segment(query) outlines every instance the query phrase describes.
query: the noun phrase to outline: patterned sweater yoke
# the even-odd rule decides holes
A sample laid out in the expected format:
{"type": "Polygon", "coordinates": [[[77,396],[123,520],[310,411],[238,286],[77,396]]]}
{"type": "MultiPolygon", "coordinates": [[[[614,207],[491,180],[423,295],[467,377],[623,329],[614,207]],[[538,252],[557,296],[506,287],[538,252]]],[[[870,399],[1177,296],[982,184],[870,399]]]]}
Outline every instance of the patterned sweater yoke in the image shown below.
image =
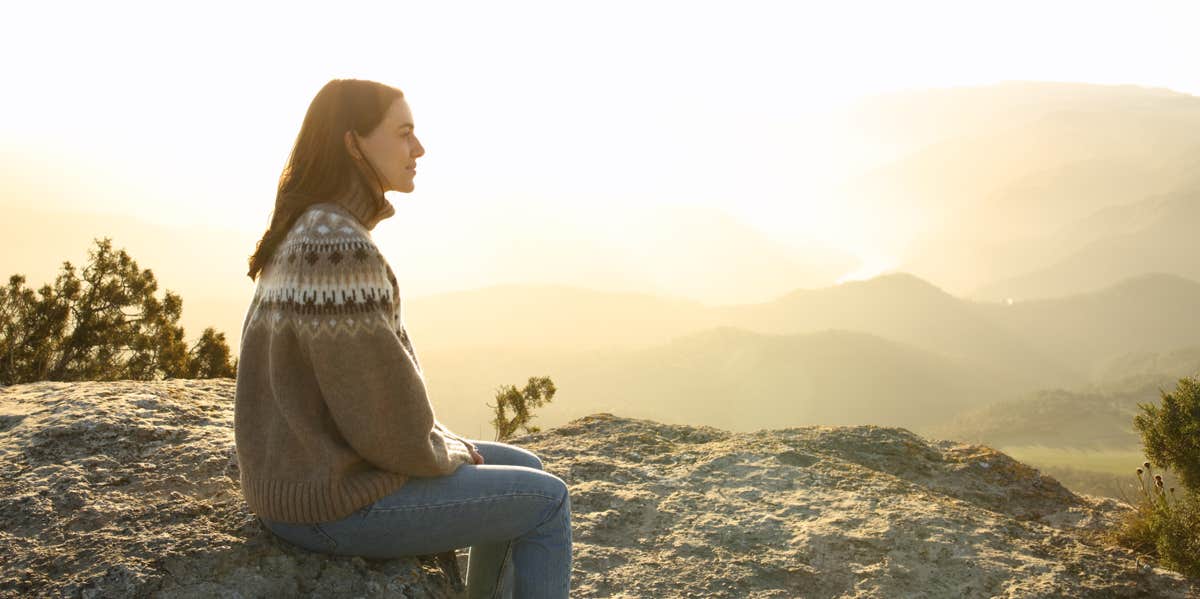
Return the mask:
{"type": "Polygon", "coordinates": [[[263,268],[242,329],[235,406],[235,435],[243,493],[251,510],[260,517],[283,522],[321,522],[340,519],[397,490],[412,476],[433,477],[450,475],[463,463],[473,463],[466,440],[438,423],[425,386],[424,376],[402,321],[399,289],[394,273],[356,214],[339,204],[328,202],[311,205],[296,221],[263,268]]]}

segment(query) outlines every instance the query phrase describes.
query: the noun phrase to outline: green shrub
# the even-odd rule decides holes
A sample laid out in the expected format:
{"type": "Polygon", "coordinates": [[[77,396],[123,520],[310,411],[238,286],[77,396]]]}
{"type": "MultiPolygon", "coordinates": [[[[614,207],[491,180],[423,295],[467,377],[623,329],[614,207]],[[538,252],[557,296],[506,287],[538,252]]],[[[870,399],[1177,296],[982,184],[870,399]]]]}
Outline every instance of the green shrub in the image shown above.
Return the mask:
{"type": "Polygon", "coordinates": [[[1112,533],[1111,540],[1140,553],[1154,557],[1164,566],[1190,577],[1200,578],[1200,384],[1193,378],[1181,378],[1174,393],[1162,392],[1162,405],[1138,404],[1143,413],[1135,417],[1135,428],[1141,433],[1145,453],[1149,460],[1136,470],[1140,496],[1129,504],[1134,508],[1112,533]],[[1183,488],[1179,491],[1165,482],[1162,474],[1154,474],[1152,463],[1175,474],[1183,488]]]}
{"type": "Polygon", "coordinates": [[[1200,493],[1200,383],[1194,378],[1182,378],[1179,382],[1174,393],[1161,392],[1162,406],[1139,403],[1142,414],[1137,415],[1134,420],[1135,428],[1140,432],[1147,457],[1154,463],[1170,469],[1178,474],[1184,487],[1193,493],[1200,493]]]}
{"type": "Polygon", "coordinates": [[[1200,495],[1186,491],[1177,492],[1175,487],[1167,487],[1161,475],[1153,475],[1150,462],[1137,469],[1139,497],[1132,505],[1134,510],[1130,512],[1111,535],[1111,540],[1136,552],[1156,558],[1162,565],[1190,577],[1200,578],[1200,495]]]}
{"type": "Polygon", "coordinates": [[[528,424],[533,417],[531,409],[541,406],[552,401],[557,389],[550,377],[530,377],[525,387],[519,390],[514,385],[506,385],[499,388],[496,393],[497,405],[486,404],[496,413],[492,423],[497,432],[496,441],[506,441],[516,434],[519,428],[524,428],[526,432],[540,432],[540,427],[528,424]],[[514,414],[510,419],[506,413],[511,410],[514,414]]]}

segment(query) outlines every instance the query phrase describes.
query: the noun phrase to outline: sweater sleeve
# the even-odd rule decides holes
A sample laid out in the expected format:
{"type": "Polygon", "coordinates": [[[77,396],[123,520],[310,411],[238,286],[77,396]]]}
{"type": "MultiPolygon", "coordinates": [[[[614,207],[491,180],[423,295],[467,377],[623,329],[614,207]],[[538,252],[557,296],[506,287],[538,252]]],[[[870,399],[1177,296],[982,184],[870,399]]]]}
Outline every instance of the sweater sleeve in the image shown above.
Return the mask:
{"type": "Polygon", "coordinates": [[[447,427],[435,418],[434,427],[442,432],[443,435],[460,441],[466,445],[475,448],[476,446],[471,441],[464,437],[453,432],[447,427]]]}
{"type": "MultiPolygon", "coordinates": [[[[436,477],[453,473],[459,465],[474,462],[465,444],[436,428],[433,408],[428,397],[424,379],[393,328],[393,287],[387,275],[386,264],[368,239],[369,259],[337,259],[323,265],[327,273],[298,276],[294,281],[320,280],[320,285],[302,284],[302,300],[310,309],[297,315],[297,338],[309,360],[329,414],[347,443],[362,457],[380,469],[411,476],[436,477]]],[[[322,265],[322,261],[315,260],[307,267],[298,267],[303,271],[322,265]]]]}

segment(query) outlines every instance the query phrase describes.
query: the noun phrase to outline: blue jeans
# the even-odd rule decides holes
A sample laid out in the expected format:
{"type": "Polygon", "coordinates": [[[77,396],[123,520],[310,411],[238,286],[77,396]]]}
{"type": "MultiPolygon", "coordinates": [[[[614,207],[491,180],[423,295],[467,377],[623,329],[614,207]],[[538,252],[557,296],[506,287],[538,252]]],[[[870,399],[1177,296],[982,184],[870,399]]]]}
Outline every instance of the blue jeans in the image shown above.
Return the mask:
{"type": "Polygon", "coordinates": [[[541,459],[528,450],[506,443],[470,440],[484,458],[484,465],[464,464],[449,476],[431,478],[411,477],[400,489],[340,520],[307,524],[285,523],[262,519],[263,524],[281,539],[313,552],[381,559],[437,553],[470,546],[467,573],[467,596],[472,599],[518,597],[522,599],[568,599],[572,566],[572,542],[569,492],[563,479],[543,471],[541,459]]]}

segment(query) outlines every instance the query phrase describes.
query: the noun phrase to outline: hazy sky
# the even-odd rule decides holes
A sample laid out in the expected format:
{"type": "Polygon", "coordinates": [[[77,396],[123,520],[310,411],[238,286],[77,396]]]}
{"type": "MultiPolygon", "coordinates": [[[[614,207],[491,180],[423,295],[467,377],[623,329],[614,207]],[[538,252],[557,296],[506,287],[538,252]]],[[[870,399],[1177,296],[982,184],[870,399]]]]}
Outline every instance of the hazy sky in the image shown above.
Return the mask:
{"type": "Polygon", "coordinates": [[[338,76],[377,79],[405,90],[426,150],[413,194],[391,194],[404,223],[379,234],[396,235],[427,218],[485,210],[504,217],[506,204],[522,199],[568,204],[586,213],[616,202],[692,202],[719,207],[779,238],[810,236],[866,254],[865,241],[823,201],[821,190],[853,168],[823,111],[864,95],[895,90],[1033,80],[1136,84],[1200,94],[1200,45],[1194,32],[1200,13],[1195,2],[721,2],[549,2],[217,3],[72,3],[14,3],[6,7],[0,42],[5,61],[5,91],[0,97],[0,182],[7,202],[19,184],[40,189],[40,204],[125,213],[167,223],[214,224],[261,232],[273,201],[277,179],[308,103],[323,83],[338,76]]]}

